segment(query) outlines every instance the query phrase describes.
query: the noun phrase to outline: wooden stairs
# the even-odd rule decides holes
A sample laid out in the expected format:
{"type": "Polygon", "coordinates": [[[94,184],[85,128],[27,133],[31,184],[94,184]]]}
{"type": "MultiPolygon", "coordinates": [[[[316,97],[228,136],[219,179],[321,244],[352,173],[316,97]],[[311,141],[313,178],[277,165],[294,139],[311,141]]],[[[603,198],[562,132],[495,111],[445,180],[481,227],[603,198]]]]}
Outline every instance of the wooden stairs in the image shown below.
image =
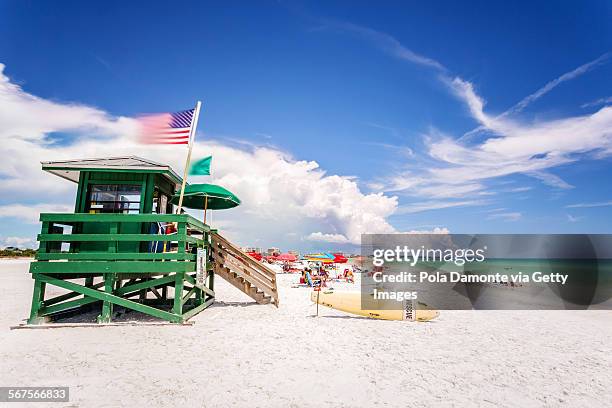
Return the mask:
{"type": "Polygon", "coordinates": [[[255,260],[245,253],[239,248],[217,233],[211,233],[213,266],[214,273],[228,281],[234,286],[255,300],[258,304],[266,304],[273,303],[277,308],[279,304],[275,272],[265,265],[255,260]]]}

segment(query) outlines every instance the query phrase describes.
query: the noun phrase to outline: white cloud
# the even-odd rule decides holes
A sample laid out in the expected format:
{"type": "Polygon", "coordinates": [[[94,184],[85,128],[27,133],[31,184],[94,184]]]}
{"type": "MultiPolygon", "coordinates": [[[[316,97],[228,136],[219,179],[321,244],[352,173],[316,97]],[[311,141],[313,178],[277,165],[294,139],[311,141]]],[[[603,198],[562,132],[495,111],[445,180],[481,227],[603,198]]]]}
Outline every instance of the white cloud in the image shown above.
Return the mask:
{"type": "MultiPolygon", "coordinates": [[[[340,244],[345,244],[350,242],[346,237],[341,234],[324,234],[320,232],[315,232],[304,238],[310,241],[331,243],[340,244]]],[[[399,232],[393,232],[396,234],[450,234],[450,230],[445,227],[436,227],[430,230],[411,230],[399,232]]]]}
{"type": "Polygon", "coordinates": [[[581,203],[573,204],[565,206],[565,208],[588,208],[603,207],[612,206],[612,201],[606,201],[604,202],[583,203],[581,203]]]}
{"type": "MultiPolygon", "coordinates": [[[[244,246],[259,238],[260,242],[281,244],[287,232],[297,232],[295,239],[285,245],[299,245],[299,237],[307,236],[313,231],[343,235],[349,243],[358,244],[362,232],[385,233],[396,231],[385,219],[396,211],[398,199],[379,193],[367,194],[361,191],[355,178],[328,174],[315,162],[298,160],[274,147],[247,146],[239,148],[231,147],[210,139],[207,134],[199,134],[193,153],[194,158],[214,155],[213,177],[190,177],[190,182],[206,181],[220,184],[237,194],[244,204],[233,210],[215,212],[212,216],[215,225],[224,225],[224,231],[244,246]]],[[[117,118],[101,110],[81,105],[48,101],[29,94],[0,72],[0,137],[11,142],[0,144],[0,154],[3,158],[3,165],[0,169],[0,194],[4,198],[0,215],[20,218],[29,222],[37,222],[38,212],[71,211],[77,185],[41,171],[40,161],[112,156],[135,155],[170,164],[176,170],[181,171],[186,151],[184,147],[147,145],[140,145],[135,142],[136,124],[132,118],[117,118]],[[53,144],[49,134],[53,132],[70,132],[77,137],[68,145],[53,144]],[[26,205],[22,203],[41,201],[57,202],[59,207],[44,204],[26,205]]]]}
{"type": "MultiPolygon", "coordinates": [[[[67,194],[73,189],[68,183],[56,183],[56,177],[40,171],[40,160],[75,158],[89,156],[94,157],[98,147],[114,139],[122,138],[131,142],[130,137],[136,133],[137,125],[133,119],[122,117],[114,117],[101,110],[75,103],[63,103],[46,100],[28,93],[9,79],[4,73],[4,65],[0,63],[0,140],[9,141],[0,146],[2,157],[0,195],[5,196],[11,195],[18,199],[22,198],[37,190],[44,194],[67,194]],[[49,135],[54,132],[75,132],[85,136],[77,144],[83,148],[82,154],[75,148],[64,149],[56,145],[49,135]]],[[[120,147],[118,143],[113,143],[115,148],[120,147]]]]}
{"type": "Polygon", "coordinates": [[[473,118],[489,131],[491,136],[477,143],[469,143],[434,130],[425,138],[429,159],[426,165],[419,164],[385,180],[385,191],[402,192],[422,198],[461,198],[490,192],[486,182],[496,178],[519,174],[527,175],[555,188],[568,189],[571,185],[550,171],[554,168],[584,159],[597,159],[612,156],[612,107],[606,107],[587,115],[527,123],[508,118],[495,118],[484,112],[484,102],[475,92],[472,85],[462,80],[458,79],[451,82],[457,94],[467,105],[473,118]]]}
{"type": "Polygon", "coordinates": [[[55,205],[51,204],[36,204],[32,205],[14,204],[8,204],[6,205],[0,205],[0,218],[12,218],[19,219],[31,224],[35,224],[39,222],[39,213],[60,212],[71,212],[75,208],[72,206],[60,204],[55,205]]]}
{"type": "Polygon", "coordinates": [[[401,233],[404,234],[450,234],[450,230],[448,228],[444,227],[436,227],[430,230],[411,230],[403,232],[401,233]]]}
{"type": "Polygon", "coordinates": [[[390,143],[370,142],[361,142],[362,144],[367,145],[388,149],[396,153],[404,156],[409,158],[414,156],[414,151],[410,147],[391,144],[390,143]]]}
{"type": "Polygon", "coordinates": [[[578,222],[584,218],[585,217],[579,216],[573,216],[570,214],[566,214],[567,221],[573,223],[578,222]]]}
{"type": "Polygon", "coordinates": [[[10,82],[9,78],[3,73],[5,65],[0,63],[0,101],[2,109],[0,109],[0,138],[4,139],[36,141],[49,143],[47,136],[50,132],[68,132],[73,131],[88,132],[89,136],[104,135],[126,135],[134,133],[135,121],[122,117],[114,117],[98,109],[74,103],[59,103],[40,98],[26,92],[19,86],[10,82]],[[23,108],[27,107],[26,113],[23,108]]]}
{"type": "Polygon", "coordinates": [[[436,201],[418,202],[405,205],[398,208],[395,214],[408,214],[440,209],[451,208],[456,207],[475,206],[488,204],[486,201],[478,200],[464,200],[462,201],[436,201]]]}
{"type": "Polygon", "coordinates": [[[243,206],[238,208],[246,215],[245,223],[262,220],[261,230],[275,229],[275,225],[290,230],[301,229],[308,225],[319,226],[315,231],[330,231],[341,234],[352,243],[359,244],[361,232],[376,232],[380,233],[393,232],[394,228],[386,221],[387,217],[394,213],[397,207],[397,198],[386,196],[381,193],[364,194],[359,188],[357,182],[352,178],[325,174],[315,162],[296,161],[282,152],[269,148],[258,148],[252,151],[244,151],[213,144],[210,149],[213,155],[223,158],[213,170],[215,175],[214,181],[236,192],[243,202],[243,206]]]}
{"type": "Polygon", "coordinates": [[[340,234],[326,234],[319,232],[314,232],[305,238],[310,241],[323,242],[341,244],[345,244],[350,242],[344,235],[340,234]]]}
{"type": "Polygon", "coordinates": [[[524,173],[534,178],[538,179],[548,186],[560,189],[570,189],[574,187],[562,179],[560,177],[548,172],[542,171],[529,171],[524,173]]]}
{"type": "Polygon", "coordinates": [[[488,216],[487,219],[492,220],[497,219],[501,219],[505,221],[517,221],[521,219],[522,217],[522,213],[518,212],[499,212],[497,213],[493,213],[488,216]]]}
{"type": "Polygon", "coordinates": [[[517,187],[504,190],[501,191],[511,193],[524,192],[529,191],[533,189],[533,187],[525,186],[521,187],[517,187]]]}
{"type": "Polygon", "coordinates": [[[595,107],[597,106],[611,104],[612,102],[612,97],[607,97],[603,98],[600,98],[594,101],[581,105],[582,108],[595,107]]]}
{"type": "Polygon", "coordinates": [[[524,98],[514,106],[505,112],[503,116],[519,112],[526,108],[530,104],[543,96],[564,82],[574,79],[586,73],[599,65],[604,63],[610,57],[611,53],[605,53],[594,60],[584,64],[550,81],[535,92],[524,98]]]}
{"type": "Polygon", "coordinates": [[[4,248],[10,246],[20,248],[32,248],[36,246],[36,241],[29,237],[20,237],[10,236],[0,240],[1,244],[0,247],[4,248]]]}
{"type": "MultiPolygon", "coordinates": [[[[587,155],[594,160],[612,156],[612,107],[605,107],[589,115],[526,122],[511,117],[561,84],[581,76],[609,60],[611,53],[607,53],[552,80],[497,117],[485,112],[485,101],[476,91],[474,84],[459,77],[451,77],[448,69],[439,62],[409,50],[396,39],[385,33],[347,23],[334,23],[334,27],[358,34],[389,54],[401,60],[431,68],[437,73],[437,77],[468,107],[471,116],[479,123],[479,127],[459,138],[442,134],[434,129],[425,136],[428,157],[389,178],[370,183],[372,187],[382,191],[402,192],[419,198],[442,199],[470,197],[489,194],[486,181],[496,178],[519,174],[533,177],[552,187],[562,189],[573,188],[570,184],[549,171],[554,168],[583,159],[587,155]],[[484,139],[476,143],[467,143],[466,137],[475,133],[486,133],[484,139]]],[[[435,203],[424,202],[402,207],[401,212],[415,212],[424,209],[455,207],[458,203],[446,200],[435,203]]]]}
{"type": "Polygon", "coordinates": [[[485,101],[477,94],[472,83],[464,80],[458,77],[451,79],[443,76],[444,81],[454,93],[458,97],[464,101],[468,107],[473,117],[481,124],[489,128],[493,128],[497,123],[487,115],[484,112],[485,101]]]}
{"type": "Polygon", "coordinates": [[[369,28],[346,22],[331,21],[327,21],[324,26],[330,28],[350,33],[354,33],[371,42],[377,47],[387,53],[395,57],[408,62],[446,72],[446,68],[439,62],[431,58],[419,54],[409,49],[400,43],[397,39],[390,35],[369,28]]]}
{"type": "MultiPolygon", "coordinates": [[[[581,65],[573,70],[565,73],[557,78],[549,82],[535,92],[529,95],[507,110],[496,117],[497,120],[500,120],[507,116],[519,113],[527,107],[531,103],[539,99],[564,82],[574,79],[588,72],[598,66],[607,62],[611,54],[609,52],[602,55],[594,60],[581,65]]],[[[597,106],[611,102],[612,98],[602,98],[596,101],[581,105],[582,108],[597,106]]],[[[491,130],[482,125],[464,134],[460,139],[464,139],[484,131],[491,130]]]]}
{"type": "Polygon", "coordinates": [[[588,153],[595,159],[611,156],[612,152],[612,108],[603,108],[589,115],[576,116],[557,119],[527,122],[509,118],[510,114],[520,112],[530,103],[541,97],[560,84],[582,75],[608,59],[611,54],[607,53],[555,79],[502,114],[496,117],[491,116],[485,112],[483,99],[477,95],[472,84],[459,78],[447,81],[458,97],[466,103],[473,118],[481,124],[479,130],[488,132],[490,136],[480,143],[470,144],[447,137],[434,139],[430,144],[429,152],[432,156],[449,165],[460,165],[465,177],[464,182],[517,174],[524,174],[538,179],[548,185],[557,188],[565,189],[573,187],[557,176],[548,171],[553,168],[582,159],[588,153]],[[468,171],[481,171],[484,177],[470,176],[468,171]]]}
{"type": "Polygon", "coordinates": [[[428,185],[424,183],[418,190],[419,195],[432,198],[461,198],[472,195],[480,195],[483,187],[481,183],[469,183],[461,184],[450,187],[447,185],[428,185]]]}
{"type": "Polygon", "coordinates": [[[495,208],[487,210],[484,212],[491,213],[506,211],[508,209],[504,207],[500,207],[502,208],[495,208]]]}

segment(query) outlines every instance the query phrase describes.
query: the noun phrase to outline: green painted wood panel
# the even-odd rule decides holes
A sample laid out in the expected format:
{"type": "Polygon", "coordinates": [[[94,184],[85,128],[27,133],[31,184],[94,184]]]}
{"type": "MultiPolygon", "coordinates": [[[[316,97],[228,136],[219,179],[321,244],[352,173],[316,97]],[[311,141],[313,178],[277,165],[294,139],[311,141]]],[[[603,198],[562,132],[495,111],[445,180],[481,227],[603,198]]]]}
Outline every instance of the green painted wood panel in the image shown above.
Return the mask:
{"type": "Polygon", "coordinates": [[[112,214],[64,213],[40,213],[40,222],[53,222],[60,224],[72,225],[74,223],[86,222],[89,223],[105,223],[112,222],[129,223],[152,222],[163,222],[167,223],[172,222],[184,222],[198,230],[207,232],[210,231],[210,227],[202,222],[187,214],[112,214]]]}
{"type": "Polygon", "coordinates": [[[177,241],[182,242],[186,241],[190,242],[194,242],[195,238],[177,234],[173,235],[140,234],[108,234],[101,233],[97,234],[38,234],[38,241],[55,242],[97,242],[120,241],[177,241]]]}
{"type": "Polygon", "coordinates": [[[196,272],[196,263],[187,261],[172,261],[162,262],[140,261],[118,261],[114,262],[98,261],[72,261],[70,262],[32,262],[30,265],[30,272],[34,274],[47,273],[60,274],[115,273],[149,273],[192,272],[196,272]]]}
{"type": "Polygon", "coordinates": [[[81,252],[79,253],[37,253],[36,259],[42,261],[51,260],[132,260],[195,260],[197,255],[189,253],[185,254],[179,253],[100,253],[81,252]]]}

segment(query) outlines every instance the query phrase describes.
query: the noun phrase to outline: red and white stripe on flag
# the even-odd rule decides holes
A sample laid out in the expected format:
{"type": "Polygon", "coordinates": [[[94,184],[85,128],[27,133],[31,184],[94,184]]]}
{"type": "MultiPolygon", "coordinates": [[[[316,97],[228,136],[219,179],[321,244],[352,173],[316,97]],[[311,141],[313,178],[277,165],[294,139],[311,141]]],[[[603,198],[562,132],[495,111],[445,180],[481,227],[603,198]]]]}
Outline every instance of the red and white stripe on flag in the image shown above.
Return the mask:
{"type": "Polygon", "coordinates": [[[166,113],[143,116],[138,119],[141,127],[140,138],[141,143],[150,144],[189,144],[189,140],[193,118],[193,109],[175,113],[166,113]]]}

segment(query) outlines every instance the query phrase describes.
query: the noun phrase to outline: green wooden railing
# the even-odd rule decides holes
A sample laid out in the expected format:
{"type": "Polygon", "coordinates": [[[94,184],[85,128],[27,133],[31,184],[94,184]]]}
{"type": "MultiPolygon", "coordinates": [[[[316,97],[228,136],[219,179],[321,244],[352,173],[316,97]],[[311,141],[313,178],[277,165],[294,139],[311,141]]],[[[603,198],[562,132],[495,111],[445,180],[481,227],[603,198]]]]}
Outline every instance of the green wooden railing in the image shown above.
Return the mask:
{"type": "MultiPolygon", "coordinates": [[[[204,247],[206,234],[210,231],[209,227],[198,220],[186,214],[177,215],[173,214],[69,214],[43,213],[40,217],[42,224],[42,232],[38,236],[40,247],[35,259],[39,261],[52,261],[61,260],[72,261],[70,265],[63,265],[52,262],[38,262],[32,264],[31,272],[60,273],[132,272],[132,273],[181,271],[190,272],[195,270],[195,263],[189,262],[182,267],[174,263],[159,263],[150,261],[194,261],[196,255],[187,251],[187,243],[199,247],[204,247]],[[176,252],[151,252],[147,246],[128,251],[122,251],[116,244],[120,242],[150,243],[148,242],[177,242],[176,252]],[[152,223],[176,223],[177,233],[169,235],[146,233],[124,233],[125,225],[139,224],[136,228],[141,231],[148,231],[152,223]],[[108,225],[108,233],[85,233],[88,224],[108,225]],[[94,250],[80,249],[79,243],[96,243],[107,246],[94,250]],[[53,233],[55,226],[72,227],[72,233],[53,233]],[[62,252],[58,245],[51,244],[70,243],[68,252],[62,252]],[[91,261],[114,261],[105,264],[97,263],[93,265],[91,261]]],[[[134,230],[133,226],[129,229],[134,230]]]]}
{"type": "Polygon", "coordinates": [[[214,276],[211,270],[205,282],[197,280],[196,248],[205,248],[210,255],[210,227],[186,214],[69,214],[45,213],[40,216],[42,230],[38,237],[40,243],[35,262],[30,263],[30,271],[35,281],[31,312],[29,322],[33,324],[42,322],[46,316],[98,301],[104,302],[98,322],[110,322],[113,305],[122,306],[173,322],[182,322],[210,305],[214,300],[213,282],[214,276]],[[157,223],[176,225],[177,232],[169,235],[151,232],[151,225],[157,223]],[[171,311],[149,305],[146,296],[147,291],[156,295],[159,301],[170,301],[171,311]],[[45,299],[45,286],[50,284],[68,290],[69,293],[49,299],[45,299]],[[163,252],[156,252],[150,248],[153,242],[166,244],[163,252]],[[171,300],[166,293],[168,287],[173,287],[175,295],[171,300]],[[85,278],[83,285],[66,280],[85,278]],[[102,282],[94,282],[94,277],[102,277],[102,282]],[[140,296],[140,300],[129,299],[134,296],[140,296]],[[68,243],[67,248],[62,248],[62,243],[68,243]],[[156,289],[163,289],[161,296],[156,289]],[[70,226],[72,231],[64,233],[70,226]]]}

